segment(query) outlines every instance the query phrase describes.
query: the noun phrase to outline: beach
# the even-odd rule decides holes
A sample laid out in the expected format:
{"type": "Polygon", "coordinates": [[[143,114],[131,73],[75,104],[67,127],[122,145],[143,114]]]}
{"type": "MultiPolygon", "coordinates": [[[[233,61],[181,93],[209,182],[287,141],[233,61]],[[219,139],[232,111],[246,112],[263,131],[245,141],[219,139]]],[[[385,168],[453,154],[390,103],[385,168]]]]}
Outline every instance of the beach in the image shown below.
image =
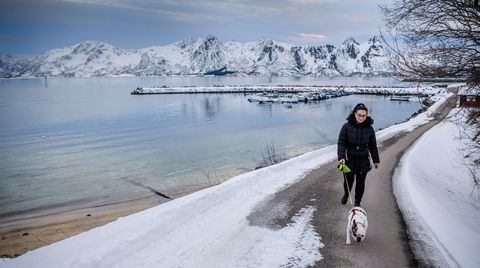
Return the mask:
{"type": "Polygon", "coordinates": [[[0,256],[10,258],[19,256],[29,251],[70,237],[116,220],[121,217],[124,217],[160,204],[166,202],[168,199],[152,196],[130,201],[72,210],[65,212],[46,215],[37,215],[33,213],[30,215],[25,215],[20,219],[2,219],[2,223],[0,226],[0,256]]]}

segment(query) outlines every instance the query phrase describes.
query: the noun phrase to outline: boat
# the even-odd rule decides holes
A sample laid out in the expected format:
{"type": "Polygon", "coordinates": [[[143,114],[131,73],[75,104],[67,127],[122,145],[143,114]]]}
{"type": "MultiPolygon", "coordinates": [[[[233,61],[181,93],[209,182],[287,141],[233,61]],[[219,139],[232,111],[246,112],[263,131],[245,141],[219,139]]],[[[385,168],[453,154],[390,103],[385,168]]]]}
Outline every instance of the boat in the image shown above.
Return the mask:
{"type": "Polygon", "coordinates": [[[247,100],[250,102],[254,102],[263,103],[268,102],[272,102],[274,101],[270,98],[266,96],[255,94],[247,97],[247,100]]]}
{"type": "Polygon", "coordinates": [[[309,92],[304,92],[302,93],[298,93],[297,96],[298,101],[302,102],[306,102],[305,103],[309,101],[310,99],[311,101],[311,94],[313,93],[309,92]]]}
{"type": "Polygon", "coordinates": [[[409,101],[410,99],[410,97],[402,96],[391,96],[390,99],[392,101],[409,101]]]}
{"type": "Polygon", "coordinates": [[[328,98],[324,93],[315,92],[311,94],[309,100],[316,101],[320,100],[324,100],[328,98]]]}
{"type": "Polygon", "coordinates": [[[299,102],[299,98],[298,100],[297,96],[289,95],[284,95],[286,96],[279,97],[278,100],[279,102],[284,103],[297,103],[299,102]]]}

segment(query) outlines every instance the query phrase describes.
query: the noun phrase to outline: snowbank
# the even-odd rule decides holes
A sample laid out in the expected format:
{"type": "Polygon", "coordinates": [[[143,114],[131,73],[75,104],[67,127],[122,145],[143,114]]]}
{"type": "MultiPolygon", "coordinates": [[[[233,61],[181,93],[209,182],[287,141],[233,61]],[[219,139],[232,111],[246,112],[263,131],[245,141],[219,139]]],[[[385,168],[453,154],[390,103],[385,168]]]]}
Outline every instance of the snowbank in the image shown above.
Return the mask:
{"type": "MultiPolygon", "coordinates": [[[[480,204],[478,194],[475,190],[472,195],[474,183],[465,164],[471,158],[465,158],[461,151],[468,147],[469,141],[458,127],[451,121],[447,121],[438,124],[422,136],[406,153],[402,158],[394,176],[394,193],[408,225],[416,254],[428,266],[449,267],[478,267],[480,260],[480,231],[479,227],[480,219],[480,204]]],[[[450,114],[458,120],[458,110],[454,109],[450,114]]]]}

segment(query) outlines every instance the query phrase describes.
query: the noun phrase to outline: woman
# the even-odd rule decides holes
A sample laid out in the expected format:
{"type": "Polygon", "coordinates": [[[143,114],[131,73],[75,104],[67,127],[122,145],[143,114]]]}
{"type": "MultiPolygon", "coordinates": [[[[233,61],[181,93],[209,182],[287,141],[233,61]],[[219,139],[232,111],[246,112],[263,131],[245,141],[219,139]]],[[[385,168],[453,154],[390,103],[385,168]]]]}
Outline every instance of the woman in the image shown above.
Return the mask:
{"type": "Polygon", "coordinates": [[[352,171],[346,174],[346,181],[344,181],[344,195],[341,200],[341,204],[346,204],[348,197],[348,189],[352,189],[354,180],[356,180],[355,195],[355,206],[359,206],[364,192],[366,175],[371,169],[370,154],[376,169],[380,163],[377,146],[375,132],[372,126],[374,120],[368,114],[368,108],[362,103],[356,104],[356,106],[341,129],[338,140],[338,161],[347,165],[352,171]]]}

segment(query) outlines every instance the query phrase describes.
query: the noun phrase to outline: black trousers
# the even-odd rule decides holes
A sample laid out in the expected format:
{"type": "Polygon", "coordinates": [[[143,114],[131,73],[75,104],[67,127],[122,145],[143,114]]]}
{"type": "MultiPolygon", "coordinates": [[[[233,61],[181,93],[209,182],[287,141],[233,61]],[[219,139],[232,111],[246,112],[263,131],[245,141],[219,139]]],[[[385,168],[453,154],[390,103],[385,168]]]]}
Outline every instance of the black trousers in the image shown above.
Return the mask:
{"type": "Polygon", "coordinates": [[[352,186],[353,186],[354,181],[356,181],[355,192],[355,201],[356,203],[360,203],[363,196],[364,191],[365,187],[365,181],[367,173],[358,173],[348,172],[350,173],[345,173],[346,177],[346,180],[344,180],[344,191],[347,196],[348,194],[347,183],[346,183],[348,180],[348,186],[352,194],[353,194],[352,186]]]}

